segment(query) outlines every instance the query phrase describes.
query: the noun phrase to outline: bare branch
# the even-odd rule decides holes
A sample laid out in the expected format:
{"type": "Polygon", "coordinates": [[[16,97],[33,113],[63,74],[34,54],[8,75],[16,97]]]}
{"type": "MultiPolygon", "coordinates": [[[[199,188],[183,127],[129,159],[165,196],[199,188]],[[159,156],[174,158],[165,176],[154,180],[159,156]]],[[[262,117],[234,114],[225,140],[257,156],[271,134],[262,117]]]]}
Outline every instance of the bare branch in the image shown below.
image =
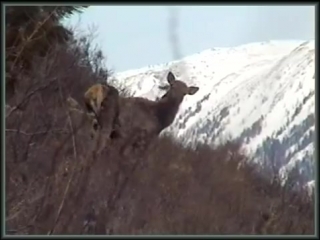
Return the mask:
{"type": "Polygon", "coordinates": [[[52,79],[52,80],[48,82],[48,83],[43,86],[41,86],[39,87],[27,94],[27,96],[23,98],[21,102],[15,106],[11,108],[7,114],[6,113],[6,118],[8,118],[11,114],[17,110],[29,100],[33,95],[42,90],[48,87],[55,81],[56,81],[56,79],[52,79]]]}
{"type": "Polygon", "coordinates": [[[25,131],[18,129],[6,129],[5,131],[7,132],[20,133],[24,135],[29,136],[45,134],[56,132],[66,133],[69,132],[64,129],[57,129],[41,131],[37,132],[33,132],[29,133],[25,131]]]}
{"type": "Polygon", "coordinates": [[[52,17],[55,12],[55,10],[48,14],[48,15],[43,21],[39,23],[30,36],[28,36],[24,43],[24,44],[21,48],[16,57],[15,60],[11,66],[11,68],[12,70],[17,63],[20,57],[28,43],[32,40],[35,35],[44,24],[52,17]]]}
{"type": "MultiPolygon", "coordinates": [[[[59,207],[57,215],[52,228],[48,233],[48,235],[54,234],[55,228],[61,215],[62,210],[66,199],[66,197],[69,191],[70,185],[73,179],[75,172],[77,160],[77,155],[78,157],[77,150],[75,136],[75,132],[69,109],[68,108],[64,102],[64,106],[66,110],[68,117],[69,124],[71,133],[72,133],[72,137],[73,151],[75,164],[74,162],[72,170],[67,184],[63,195],[62,200],[59,207]]],[[[59,93],[62,101],[64,99],[62,94],[60,82],[59,83],[59,93]]]]}

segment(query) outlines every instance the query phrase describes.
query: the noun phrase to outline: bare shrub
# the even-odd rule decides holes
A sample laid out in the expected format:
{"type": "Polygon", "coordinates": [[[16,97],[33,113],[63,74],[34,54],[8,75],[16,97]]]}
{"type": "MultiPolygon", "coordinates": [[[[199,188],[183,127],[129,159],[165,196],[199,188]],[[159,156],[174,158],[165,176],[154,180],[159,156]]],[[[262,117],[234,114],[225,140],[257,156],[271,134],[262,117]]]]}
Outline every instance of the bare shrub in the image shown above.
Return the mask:
{"type": "Polygon", "coordinates": [[[6,6],[5,10],[6,30],[6,95],[6,99],[9,100],[14,95],[16,86],[21,82],[18,74],[28,75],[28,71],[30,70],[34,57],[45,56],[47,52],[51,50],[52,46],[61,45],[65,45],[73,36],[71,31],[61,25],[59,20],[75,12],[80,12],[85,6],[6,6]]]}
{"type": "Polygon", "coordinates": [[[98,67],[103,57],[100,52],[91,52],[88,56],[89,38],[83,37],[66,46],[59,44],[55,45],[43,56],[35,56],[27,69],[28,73],[18,72],[19,82],[14,95],[8,103],[6,114],[6,222],[8,232],[29,233],[45,232],[38,228],[37,223],[50,224],[46,231],[54,233],[54,221],[59,221],[61,212],[65,207],[65,200],[70,193],[77,175],[76,172],[81,170],[87,159],[94,159],[88,153],[95,146],[87,139],[88,133],[88,123],[86,118],[81,112],[70,110],[66,103],[69,96],[77,100],[83,108],[83,94],[86,88],[95,82],[108,77],[109,72],[103,68],[98,67]]]}

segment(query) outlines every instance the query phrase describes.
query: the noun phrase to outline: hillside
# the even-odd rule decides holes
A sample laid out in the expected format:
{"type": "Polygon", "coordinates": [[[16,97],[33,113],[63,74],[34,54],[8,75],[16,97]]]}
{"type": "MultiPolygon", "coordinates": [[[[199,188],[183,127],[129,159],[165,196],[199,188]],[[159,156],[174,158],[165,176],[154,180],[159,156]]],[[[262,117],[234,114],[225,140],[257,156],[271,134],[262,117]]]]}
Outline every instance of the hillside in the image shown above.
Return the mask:
{"type": "MultiPolygon", "coordinates": [[[[12,6],[6,8],[6,94],[5,145],[5,182],[3,189],[5,210],[3,235],[80,235],[97,234],[101,235],[132,234],[298,234],[311,235],[315,233],[314,214],[314,195],[308,195],[306,191],[293,192],[290,185],[297,180],[291,179],[282,187],[277,177],[269,179],[263,178],[257,168],[242,163],[249,160],[247,154],[240,149],[239,142],[232,141],[217,145],[195,143],[193,148],[185,146],[170,136],[162,136],[150,142],[150,146],[137,154],[133,151],[123,155],[123,146],[116,141],[109,141],[99,153],[96,147],[96,141],[90,137],[91,125],[83,111],[83,96],[88,87],[97,82],[108,81],[111,73],[104,65],[105,58],[101,51],[93,46],[90,35],[77,35],[59,24],[59,19],[79,11],[83,7],[57,6],[12,6]]],[[[163,68],[154,79],[147,76],[130,87],[153,97],[158,96],[148,90],[157,91],[153,86],[163,74],[163,68]]],[[[175,130],[182,136],[188,136],[188,131],[195,122],[186,121],[187,125],[180,130],[175,126],[185,119],[191,119],[184,105],[183,113],[169,132],[175,130]]],[[[204,96],[199,93],[196,103],[204,96]]],[[[128,141],[119,137],[125,145],[128,141]]],[[[174,71],[183,66],[178,64],[174,71]]],[[[207,115],[213,110],[208,108],[207,115]]],[[[195,108],[189,108],[190,114],[195,108]]],[[[185,104],[192,100],[187,98],[185,104]]]]}
{"type": "Polygon", "coordinates": [[[166,132],[179,139],[186,144],[205,143],[210,145],[222,142],[226,139],[232,139],[240,142],[253,161],[269,171],[276,171],[285,179],[288,172],[298,171],[300,183],[312,183],[314,179],[315,169],[313,153],[314,149],[315,111],[315,41],[269,41],[271,42],[253,43],[232,48],[213,48],[173,62],[120,73],[116,75],[114,80],[130,89],[135,96],[143,96],[151,99],[155,99],[163,94],[157,87],[165,82],[165,75],[169,68],[181,79],[186,82],[200,87],[199,91],[195,96],[185,98],[175,122],[166,132]]]}

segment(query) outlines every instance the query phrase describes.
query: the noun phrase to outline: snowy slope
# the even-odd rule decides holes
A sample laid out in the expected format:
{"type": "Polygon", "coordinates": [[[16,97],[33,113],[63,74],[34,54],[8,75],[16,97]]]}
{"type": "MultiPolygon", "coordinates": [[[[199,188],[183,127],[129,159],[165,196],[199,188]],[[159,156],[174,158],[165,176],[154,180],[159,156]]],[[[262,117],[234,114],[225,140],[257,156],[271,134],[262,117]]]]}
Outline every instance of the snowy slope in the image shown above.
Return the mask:
{"type": "Polygon", "coordinates": [[[301,173],[304,183],[314,179],[315,170],[313,152],[314,147],[315,113],[315,41],[272,41],[260,43],[254,43],[232,48],[220,48],[210,49],[175,62],[119,73],[115,77],[120,85],[126,85],[134,95],[155,99],[164,93],[156,87],[164,83],[166,75],[169,69],[180,79],[190,84],[199,86],[200,90],[194,96],[186,96],[174,123],[166,131],[188,143],[202,142],[209,143],[218,143],[224,139],[229,138],[240,140],[247,151],[256,163],[268,165],[272,162],[277,168],[281,175],[295,168],[301,173]]]}

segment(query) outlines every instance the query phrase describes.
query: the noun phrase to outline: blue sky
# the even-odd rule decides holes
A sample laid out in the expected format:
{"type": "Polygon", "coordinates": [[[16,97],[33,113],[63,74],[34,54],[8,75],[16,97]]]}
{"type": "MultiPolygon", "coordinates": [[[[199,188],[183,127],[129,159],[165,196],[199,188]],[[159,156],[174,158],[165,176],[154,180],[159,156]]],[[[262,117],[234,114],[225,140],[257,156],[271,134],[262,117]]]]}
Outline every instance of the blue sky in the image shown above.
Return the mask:
{"type": "Polygon", "coordinates": [[[171,61],[175,59],[202,51],[209,48],[218,47],[229,47],[252,42],[274,40],[307,40],[315,38],[315,6],[169,6],[139,6],[91,6],[81,14],[75,15],[65,21],[66,25],[76,26],[80,30],[85,31],[94,25],[96,29],[95,43],[99,45],[107,57],[107,66],[111,67],[115,72],[123,71],[171,61]],[[168,34],[173,31],[168,25],[173,14],[178,21],[177,33],[179,44],[179,56],[173,52],[173,46],[168,34]]]}

